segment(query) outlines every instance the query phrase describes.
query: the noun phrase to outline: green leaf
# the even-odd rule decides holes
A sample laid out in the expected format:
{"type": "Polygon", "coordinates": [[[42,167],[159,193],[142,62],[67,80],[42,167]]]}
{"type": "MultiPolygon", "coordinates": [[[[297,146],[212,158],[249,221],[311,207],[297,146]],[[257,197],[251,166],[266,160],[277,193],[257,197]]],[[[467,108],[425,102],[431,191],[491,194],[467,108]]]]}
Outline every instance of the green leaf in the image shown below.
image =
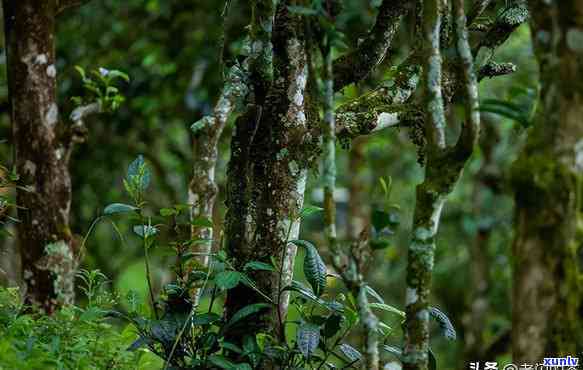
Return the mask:
{"type": "Polygon", "coordinates": [[[125,73],[118,70],[109,70],[107,76],[111,79],[120,78],[128,82],[130,81],[129,75],[125,73]]]}
{"type": "Polygon", "coordinates": [[[235,313],[227,323],[222,329],[223,334],[225,331],[240,321],[246,318],[263,310],[271,307],[271,305],[266,303],[255,303],[257,304],[252,304],[244,307],[235,313]]]}
{"type": "Polygon", "coordinates": [[[430,316],[435,319],[440,327],[442,333],[445,338],[451,341],[456,340],[457,336],[456,331],[453,325],[447,315],[436,307],[430,307],[429,310],[430,316]]]}
{"type": "Polygon", "coordinates": [[[231,289],[235,287],[239,284],[241,277],[241,273],[234,271],[224,271],[217,274],[214,280],[216,285],[220,288],[226,290],[231,289]]]}
{"type": "Polygon", "coordinates": [[[209,312],[211,313],[207,313],[197,314],[192,317],[192,325],[208,325],[220,320],[221,316],[215,313],[209,312]]]}
{"type": "Polygon", "coordinates": [[[324,337],[329,338],[333,337],[341,328],[342,316],[334,313],[328,317],[324,325],[323,332],[324,333],[322,333],[324,337]]]}
{"type": "Polygon", "coordinates": [[[378,209],[376,209],[372,211],[371,220],[373,227],[378,231],[379,231],[390,225],[390,217],[389,213],[378,209]]]}
{"type": "Polygon", "coordinates": [[[137,211],[140,208],[131,205],[120,203],[113,203],[105,207],[104,212],[105,215],[109,215],[119,213],[124,213],[137,211]]]}
{"type": "Polygon", "coordinates": [[[402,317],[405,317],[405,313],[402,311],[392,306],[386,304],[380,303],[369,303],[369,307],[383,310],[392,313],[396,314],[402,317]]]}
{"type": "Polygon", "coordinates": [[[401,349],[393,346],[387,345],[382,345],[382,349],[398,358],[396,359],[402,360],[403,356],[403,353],[401,349]]]}
{"type": "Polygon", "coordinates": [[[428,370],[437,370],[437,363],[436,358],[432,350],[430,349],[429,348],[428,357],[428,370]]]}
{"type": "Polygon", "coordinates": [[[139,155],[128,167],[127,176],[128,182],[131,184],[136,184],[139,190],[143,191],[149,186],[151,178],[151,173],[149,168],[145,162],[143,155],[139,155]]]}
{"type": "Polygon", "coordinates": [[[209,219],[205,217],[197,217],[190,221],[193,226],[200,227],[205,227],[212,228],[213,226],[213,222],[209,219]]]}
{"type": "Polygon", "coordinates": [[[318,346],[320,338],[320,328],[314,324],[308,323],[302,323],[299,327],[297,333],[297,341],[298,347],[300,351],[305,358],[310,358],[315,352],[318,346]]]}
{"type": "Polygon", "coordinates": [[[304,272],[306,279],[310,284],[316,296],[321,296],[326,288],[326,283],[327,269],[315,246],[310,242],[303,240],[293,240],[292,243],[305,248],[304,268],[304,272]]]}
{"type": "Polygon", "coordinates": [[[353,347],[348,344],[344,343],[343,343],[341,344],[340,344],[339,348],[342,354],[352,362],[354,362],[361,359],[362,358],[362,354],[357,350],[353,347]]]}
{"type": "Polygon", "coordinates": [[[300,214],[300,218],[303,218],[319,212],[323,211],[324,209],[320,207],[311,205],[307,205],[301,210],[300,214]]]}
{"type": "Polygon", "coordinates": [[[307,16],[313,16],[318,15],[318,11],[314,9],[306,7],[300,6],[287,6],[288,10],[292,13],[307,16]]]}
{"type": "Polygon", "coordinates": [[[385,303],[384,300],[380,294],[374,290],[371,286],[367,285],[365,287],[366,292],[371,296],[376,299],[378,303],[382,303],[383,304],[385,303]]]}
{"type": "Polygon", "coordinates": [[[275,271],[275,268],[270,264],[258,261],[250,261],[244,265],[243,270],[248,271],[248,270],[257,271],[275,271]]]}
{"type": "Polygon", "coordinates": [[[137,225],[133,227],[133,229],[134,233],[143,238],[145,238],[153,236],[157,234],[158,233],[158,229],[154,226],[148,225],[137,225]]]}
{"type": "Polygon", "coordinates": [[[177,213],[176,209],[172,208],[161,208],[159,212],[161,216],[165,217],[177,214],[177,213]]]}
{"type": "Polygon", "coordinates": [[[221,355],[210,355],[208,359],[212,364],[222,369],[227,369],[231,370],[236,368],[236,364],[230,361],[225,357],[221,355]]]}

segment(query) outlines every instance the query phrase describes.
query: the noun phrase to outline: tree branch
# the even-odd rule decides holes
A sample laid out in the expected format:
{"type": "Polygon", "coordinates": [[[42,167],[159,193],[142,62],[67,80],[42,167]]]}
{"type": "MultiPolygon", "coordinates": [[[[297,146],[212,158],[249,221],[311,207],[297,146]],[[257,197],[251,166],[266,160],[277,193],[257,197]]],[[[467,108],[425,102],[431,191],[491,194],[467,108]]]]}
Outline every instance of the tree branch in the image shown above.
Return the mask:
{"type": "Polygon", "coordinates": [[[92,0],[59,0],[56,12],[57,16],[58,15],[64,11],[70,9],[68,8],[78,7],[83,5],[91,1],[92,0]]]}
{"type": "Polygon", "coordinates": [[[364,78],[378,65],[383,61],[398,29],[401,19],[407,12],[410,6],[410,1],[406,0],[384,0],[380,6],[376,21],[373,27],[366,38],[359,46],[356,50],[335,60],[333,67],[334,71],[334,89],[337,91],[350,84],[358,82],[364,78]]]}
{"type": "Polygon", "coordinates": [[[477,80],[474,68],[471,50],[468,39],[468,33],[464,8],[464,0],[454,0],[453,4],[453,8],[455,15],[456,45],[463,72],[463,79],[465,90],[465,113],[466,119],[462,127],[462,131],[457,144],[458,149],[464,154],[466,158],[470,156],[474,148],[477,144],[480,127],[480,119],[478,93],[477,80]]]}

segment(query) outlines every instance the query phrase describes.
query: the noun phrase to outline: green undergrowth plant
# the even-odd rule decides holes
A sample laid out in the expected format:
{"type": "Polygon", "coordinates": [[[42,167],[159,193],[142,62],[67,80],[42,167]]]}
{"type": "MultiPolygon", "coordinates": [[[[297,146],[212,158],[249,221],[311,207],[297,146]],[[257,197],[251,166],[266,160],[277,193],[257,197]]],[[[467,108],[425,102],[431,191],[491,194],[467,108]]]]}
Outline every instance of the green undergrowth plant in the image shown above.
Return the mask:
{"type": "MultiPolygon", "coordinates": [[[[109,316],[124,320],[132,326],[138,337],[128,348],[129,352],[141,350],[154,354],[164,361],[163,369],[261,369],[267,365],[281,369],[355,369],[364,367],[363,351],[348,343],[351,334],[359,331],[362,324],[357,299],[351,288],[329,289],[328,280],[339,278],[327,266],[315,245],[308,240],[287,240],[303,250],[303,279],[295,279],[274,297],[260,291],[251,277],[253,271],[271,271],[276,277],[283,269],[276,259],[269,261],[250,261],[237,270],[222,249],[209,255],[208,267],[198,264],[192,245],[214,241],[192,238],[192,227],[212,227],[211,219],[191,219],[189,213],[190,205],[182,204],[155,210],[148,208],[146,196],[151,180],[151,171],[141,155],[130,165],[123,183],[131,202],[125,203],[113,203],[104,208],[104,216],[115,225],[113,219],[119,216],[125,217],[133,225],[129,230],[142,241],[148,287],[148,308],[133,295],[127,295],[127,309],[110,311],[109,316]],[[273,332],[246,336],[241,343],[229,342],[229,331],[242,329],[264,310],[277,307],[283,294],[291,294],[290,314],[287,320],[279,323],[283,335],[275,336],[273,332]],[[172,254],[174,261],[172,265],[174,280],[164,286],[158,295],[153,290],[149,259],[153,249],[163,249],[163,254],[172,254]],[[227,292],[241,284],[255,290],[264,300],[242,308],[227,319],[223,313],[222,303],[227,292]],[[193,304],[192,293],[195,289],[202,291],[204,304],[193,304]]],[[[388,247],[388,239],[398,225],[398,207],[390,202],[390,181],[381,183],[387,200],[373,211],[372,235],[369,246],[372,251],[388,247]]],[[[398,341],[398,331],[381,321],[377,328],[381,346],[390,355],[400,356],[400,348],[390,344],[398,341]]],[[[371,298],[370,309],[386,312],[400,320],[405,314],[398,308],[388,305],[374,289],[367,284],[367,293],[371,298]]],[[[432,307],[430,311],[450,339],[455,338],[455,331],[446,315],[432,307]]],[[[322,211],[318,207],[308,206],[296,218],[322,211]]]]}
{"type": "Polygon", "coordinates": [[[0,369],[5,370],[38,369],[156,369],[147,365],[152,362],[153,358],[142,352],[130,352],[126,350],[128,346],[137,336],[130,328],[121,328],[107,318],[108,313],[117,302],[117,297],[107,292],[105,276],[99,272],[81,270],[78,275],[79,288],[86,296],[87,304],[83,306],[67,306],[49,316],[24,305],[19,288],[0,288],[0,369]]]}

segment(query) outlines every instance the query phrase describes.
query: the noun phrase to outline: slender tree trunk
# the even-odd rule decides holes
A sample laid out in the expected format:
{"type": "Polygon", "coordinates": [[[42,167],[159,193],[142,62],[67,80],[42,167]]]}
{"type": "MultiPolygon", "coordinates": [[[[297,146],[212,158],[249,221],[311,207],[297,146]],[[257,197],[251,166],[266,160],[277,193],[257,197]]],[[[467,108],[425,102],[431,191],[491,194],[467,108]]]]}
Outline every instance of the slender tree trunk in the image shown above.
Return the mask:
{"type": "Polygon", "coordinates": [[[404,370],[426,370],[428,366],[429,336],[429,298],[433,268],[437,233],[442,210],[448,195],[453,189],[463,170],[465,164],[477,142],[479,131],[479,121],[477,89],[477,82],[473,66],[473,62],[468,40],[463,0],[455,0],[453,5],[456,29],[456,44],[462,72],[465,97],[466,119],[456,146],[446,147],[444,102],[442,88],[442,61],[440,49],[441,17],[445,4],[443,0],[424,1],[423,11],[425,63],[424,68],[425,101],[426,116],[425,129],[427,140],[427,162],[425,166],[425,180],[416,188],[416,200],[411,241],[408,252],[407,273],[405,340],[403,363],[404,370]]]}
{"type": "Polygon", "coordinates": [[[14,142],[16,154],[16,166],[22,188],[17,191],[19,243],[23,269],[23,279],[29,301],[51,314],[60,304],[72,303],[74,298],[73,281],[75,267],[72,235],[69,226],[69,213],[71,198],[71,179],[67,168],[68,152],[61,142],[58,107],[56,100],[55,38],[54,32],[57,4],[54,0],[3,1],[7,52],[8,81],[14,142]]]}
{"type": "Polygon", "coordinates": [[[577,229],[581,220],[583,165],[583,82],[583,48],[580,37],[583,33],[583,2],[573,0],[557,2],[530,1],[533,42],[540,69],[541,91],[539,108],[525,148],[513,166],[512,175],[516,203],[515,222],[513,289],[513,361],[517,363],[536,363],[546,356],[574,355],[583,351],[583,327],[581,317],[583,310],[583,289],[581,285],[581,267],[577,259],[582,247],[581,237],[577,238],[577,229]]]}
{"type": "Polygon", "coordinates": [[[480,225],[480,219],[488,216],[489,207],[486,205],[492,195],[498,192],[491,183],[492,179],[492,168],[496,165],[493,150],[499,139],[499,132],[494,121],[484,125],[482,139],[480,144],[483,158],[482,166],[474,178],[474,187],[472,192],[473,210],[473,215],[478,225],[474,239],[469,248],[469,271],[471,283],[469,287],[467,312],[462,319],[464,327],[464,348],[463,365],[472,362],[481,362],[490,361],[486,356],[487,347],[484,338],[484,333],[487,326],[487,314],[490,308],[488,293],[491,283],[489,273],[491,264],[488,251],[494,225],[480,225]]]}

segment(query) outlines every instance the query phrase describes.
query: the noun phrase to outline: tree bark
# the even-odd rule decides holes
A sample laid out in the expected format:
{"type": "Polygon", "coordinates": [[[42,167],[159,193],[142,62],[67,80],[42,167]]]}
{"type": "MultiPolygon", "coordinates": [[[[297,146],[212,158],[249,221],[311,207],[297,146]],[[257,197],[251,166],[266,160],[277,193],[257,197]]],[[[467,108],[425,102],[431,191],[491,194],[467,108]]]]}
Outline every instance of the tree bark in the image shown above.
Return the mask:
{"type": "Polygon", "coordinates": [[[583,5],[579,0],[557,2],[529,1],[532,17],[532,39],[540,70],[541,93],[538,111],[525,148],[512,167],[512,182],[515,192],[515,225],[513,287],[513,325],[512,329],[513,361],[517,363],[536,363],[546,356],[574,355],[583,351],[583,326],[581,322],[583,311],[583,290],[581,286],[581,267],[577,259],[582,247],[581,238],[577,238],[577,228],[581,228],[581,204],[583,165],[583,85],[580,80],[583,73],[583,48],[579,38],[583,33],[583,5]]]}
{"type": "Polygon", "coordinates": [[[18,219],[18,235],[23,271],[23,280],[29,302],[38,305],[49,314],[62,304],[72,303],[74,298],[73,282],[75,267],[75,254],[73,248],[73,239],[69,226],[69,212],[71,200],[71,180],[68,170],[68,150],[62,139],[56,95],[55,44],[55,18],[57,3],[53,0],[21,0],[3,2],[7,53],[8,81],[13,134],[16,156],[16,166],[22,188],[17,189],[18,219]]]}
{"type": "Polygon", "coordinates": [[[403,370],[426,370],[428,366],[429,336],[429,298],[434,261],[434,253],[441,214],[445,202],[460,177],[467,160],[471,155],[478,138],[480,121],[478,109],[477,82],[468,40],[463,0],[455,0],[453,5],[456,29],[456,44],[461,63],[465,100],[466,119],[457,143],[451,147],[446,146],[444,102],[442,88],[442,61],[440,49],[441,14],[444,8],[443,0],[424,1],[423,7],[425,64],[424,69],[425,105],[426,112],[425,129],[427,141],[427,162],[425,166],[425,180],[416,188],[416,202],[413,222],[412,239],[408,250],[407,273],[405,336],[405,344],[403,356],[403,370]]]}
{"type": "MultiPolygon", "coordinates": [[[[273,29],[273,75],[269,74],[270,67],[265,65],[269,57],[252,69],[252,75],[255,103],[236,121],[236,132],[232,141],[227,184],[226,246],[228,255],[239,269],[247,262],[254,260],[270,263],[273,257],[282,267],[278,273],[263,271],[251,274],[259,290],[271,298],[274,308],[263,312],[254,319],[254,325],[246,325],[243,332],[232,331],[230,340],[238,342],[246,335],[253,335],[259,331],[272,332],[281,337],[281,321],[285,320],[287,308],[287,294],[280,296],[280,290],[290,283],[296,249],[288,240],[297,239],[299,232],[299,213],[302,207],[308,167],[316,152],[317,144],[318,116],[310,108],[308,64],[308,53],[301,18],[287,11],[287,2],[281,2],[278,7],[273,29]]],[[[265,297],[249,287],[241,285],[228,291],[225,314],[230,317],[240,309],[250,304],[267,301],[265,297]]],[[[271,47],[270,43],[263,43],[263,47],[271,47]]]]}

